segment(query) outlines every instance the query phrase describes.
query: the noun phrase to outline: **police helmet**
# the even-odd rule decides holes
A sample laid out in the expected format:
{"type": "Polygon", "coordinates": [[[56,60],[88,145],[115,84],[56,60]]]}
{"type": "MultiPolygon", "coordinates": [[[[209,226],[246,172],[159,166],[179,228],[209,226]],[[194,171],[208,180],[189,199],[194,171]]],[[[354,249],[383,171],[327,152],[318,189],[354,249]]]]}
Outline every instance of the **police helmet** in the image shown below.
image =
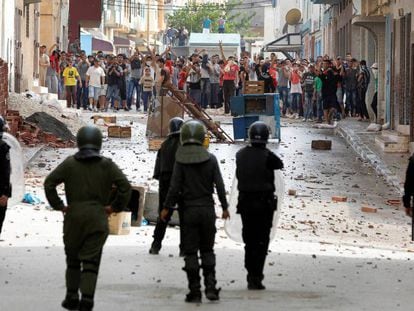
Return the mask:
{"type": "Polygon", "coordinates": [[[202,145],[204,141],[206,133],[206,129],[204,125],[200,121],[196,120],[189,120],[184,123],[181,128],[180,139],[182,145],[191,144],[195,144],[202,145]]]}
{"type": "Polygon", "coordinates": [[[6,131],[7,127],[7,123],[6,122],[2,116],[0,116],[0,133],[4,133],[2,132],[6,131]]]}
{"type": "Polygon", "coordinates": [[[250,143],[262,143],[266,144],[268,140],[269,136],[269,129],[268,127],[264,122],[260,121],[255,121],[249,128],[248,134],[250,143]]]}
{"type": "Polygon", "coordinates": [[[85,126],[80,129],[79,130],[77,134],[77,141],[78,147],[80,150],[85,149],[89,149],[100,150],[102,145],[102,135],[101,130],[94,126],[85,126]]]}
{"type": "Polygon", "coordinates": [[[184,122],[185,121],[181,118],[179,117],[175,117],[171,119],[170,118],[169,125],[169,135],[179,134],[180,132],[180,130],[184,122]]]}

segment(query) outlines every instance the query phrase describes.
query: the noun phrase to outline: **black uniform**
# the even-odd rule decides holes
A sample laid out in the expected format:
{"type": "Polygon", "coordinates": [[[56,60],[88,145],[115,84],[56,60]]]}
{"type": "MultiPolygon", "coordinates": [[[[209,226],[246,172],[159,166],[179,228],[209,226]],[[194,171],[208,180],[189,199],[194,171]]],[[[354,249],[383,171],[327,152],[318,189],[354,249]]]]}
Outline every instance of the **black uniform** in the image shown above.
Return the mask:
{"type": "MultiPolygon", "coordinates": [[[[162,144],[160,149],[157,154],[156,162],[154,170],[154,178],[159,180],[159,214],[163,208],[163,205],[167,195],[170,183],[175,161],[175,155],[177,150],[180,145],[180,133],[176,133],[169,136],[162,144]]],[[[153,236],[154,240],[152,246],[152,248],[160,250],[162,241],[165,235],[166,229],[173,212],[172,208],[168,216],[168,221],[164,222],[158,218],[157,221],[153,236]]]]}
{"type": "Polygon", "coordinates": [[[414,154],[409,160],[409,162],[406,173],[406,177],[404,186],[404,190],[403,203],[405,208],[413,208],[412,201],[414,194],[414,154]]]}
{"type": "Polygon", "coordinates": [[[223,211],[228,208],[223,180],[216,157],[205,150],[203,146],[190,145],[186,145],[179,148],[176,155],[176,160],[169,190],[164,205],[165,208],[172,208],[181,198],[182,202],[179,208],[181,211],[182,249],[185,256],[185,269],[189,283],[189,288],[191,292],[196,292],[200,291],[200,283],[198,253],[200,251],[201,263],[203,269],[204,281],[206,288],[215,288],[215,267],[216,261],[213,248],[215,239],[216,227],[215,225],[216,217],[214,206],[213,192],[215,186],[223,211]]]}
{"type": "MultiPolygon", "coordinates": [[[[0,197],[4,195],[10,198],[11,196],[11,192],[10,177],[11,173],[10,158],[10,147],[2,140],[0,135],[0,197]]],[[[0,206],[0,235],[2,230],[2,226],[6,215],[7,205],[5,206],[0,206]]]]}
{"type": "Polygon", "coordinates": [[[245,267],[248,273],[248,281],[256,278],[259,283],[263,278],[263,271],[265,260],[267,254],[274,211],[276,210],[277,200],[274,196],[274,170],[283,168],[283,161],[263,145],[258,146],[247,146],[240,150],[236,155],[236,176],[238,180],[238,187],[239,193],[237,211],[241,216],[243,226],[242,233],[243,240],[245,244],[245,267]]]}

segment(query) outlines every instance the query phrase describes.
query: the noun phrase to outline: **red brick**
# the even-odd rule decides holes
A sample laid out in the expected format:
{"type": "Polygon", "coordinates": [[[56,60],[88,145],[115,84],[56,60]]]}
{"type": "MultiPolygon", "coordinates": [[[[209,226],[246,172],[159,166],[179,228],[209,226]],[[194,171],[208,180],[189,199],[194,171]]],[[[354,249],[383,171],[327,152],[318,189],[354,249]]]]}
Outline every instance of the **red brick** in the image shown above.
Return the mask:
{"type": "Polygon", "coordinates": [[[362,212],[371,213],[377,213],[377,208],[369,206],[362,206],[361,209],[362,212]]]}
{"type": "Polygon", "coordinates": [[[333,196],[332,199],[333,202],[347,202],[347,197],[343,196],[333,196]]]}

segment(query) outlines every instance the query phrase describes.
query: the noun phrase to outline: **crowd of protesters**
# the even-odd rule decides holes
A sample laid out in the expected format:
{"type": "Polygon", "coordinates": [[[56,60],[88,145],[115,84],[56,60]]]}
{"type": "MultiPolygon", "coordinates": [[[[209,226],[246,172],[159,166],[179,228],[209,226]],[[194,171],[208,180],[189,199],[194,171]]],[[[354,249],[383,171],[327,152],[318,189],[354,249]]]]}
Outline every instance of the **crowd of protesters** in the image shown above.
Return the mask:
{"type": "MultiPolygon", "coordinates": [[[[156,94],[160,93],[162,84],[167,80],[188,94],[192,100],[203,108],[219,109],[222,113],[227,114],[231,112],[230,98],[244,93],[246,82],[255,80],[264,81],[265,93],[280,92],[282,116],[310,121],[331,123],[335,120],[348,117],[356,117],[360,120],[370,120],[366,103],[366,95],[369,84],[377,80],[377,65],[373,64],[370,71],[365,60],[358,61],[349,53],[344,60],[339,56],[333,59],[328,56],[319,56],[315,59],[279,60],[273,52],[270,57],[252,56],[244,50],[239,58],[233,56],[225,57],[221,41],[218,47],[219,54],[210,55],[204,50],[196,50],[188,57],[178,57],[170,46],[162,54],[156,54],[155,50],[148,47],[144,54],[137,47],[131,55],[105,55],[101,52],[87,56],[84,51],[74,55],[57,50],[52,45],[47,56],[45,46],[40,47],[40,84],[49,88],[49,92],[58,93],[60,98],[66,98],[68,107],[97,111],[103,111],[123,109],[127,111],[132,109],[147,112],[156,94]]],[[[376,95],[371,107],[376,116],[376,95]]]]}

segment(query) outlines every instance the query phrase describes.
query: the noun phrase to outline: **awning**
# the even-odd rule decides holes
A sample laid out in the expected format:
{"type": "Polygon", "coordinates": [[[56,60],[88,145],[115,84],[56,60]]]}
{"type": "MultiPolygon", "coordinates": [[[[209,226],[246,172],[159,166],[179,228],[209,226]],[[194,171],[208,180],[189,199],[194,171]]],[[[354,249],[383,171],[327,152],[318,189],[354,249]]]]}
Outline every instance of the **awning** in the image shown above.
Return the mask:
{"type": "Polygon", "coordinates": [[[114,52],[114,45],[109,41],[92,37],[92,52],[96,53],[97,51],[101,51],[105,54],[113,54],[114,52]]]}
{"type": "Polygon", "coordinates": [[[132,47],[136,44],[134,42],[126,38],[119,37],[115,36],[114,39],[114,44],[115,46],[124,47],[132,47]]]}
{"type": "Polygon", "coordinates": [[[262,50],[264,52],[301,52],[302,50],[302,38],[300,33],[291,33],[283,36],[274,41],[271,42],[265,45],[262,50]]]}

